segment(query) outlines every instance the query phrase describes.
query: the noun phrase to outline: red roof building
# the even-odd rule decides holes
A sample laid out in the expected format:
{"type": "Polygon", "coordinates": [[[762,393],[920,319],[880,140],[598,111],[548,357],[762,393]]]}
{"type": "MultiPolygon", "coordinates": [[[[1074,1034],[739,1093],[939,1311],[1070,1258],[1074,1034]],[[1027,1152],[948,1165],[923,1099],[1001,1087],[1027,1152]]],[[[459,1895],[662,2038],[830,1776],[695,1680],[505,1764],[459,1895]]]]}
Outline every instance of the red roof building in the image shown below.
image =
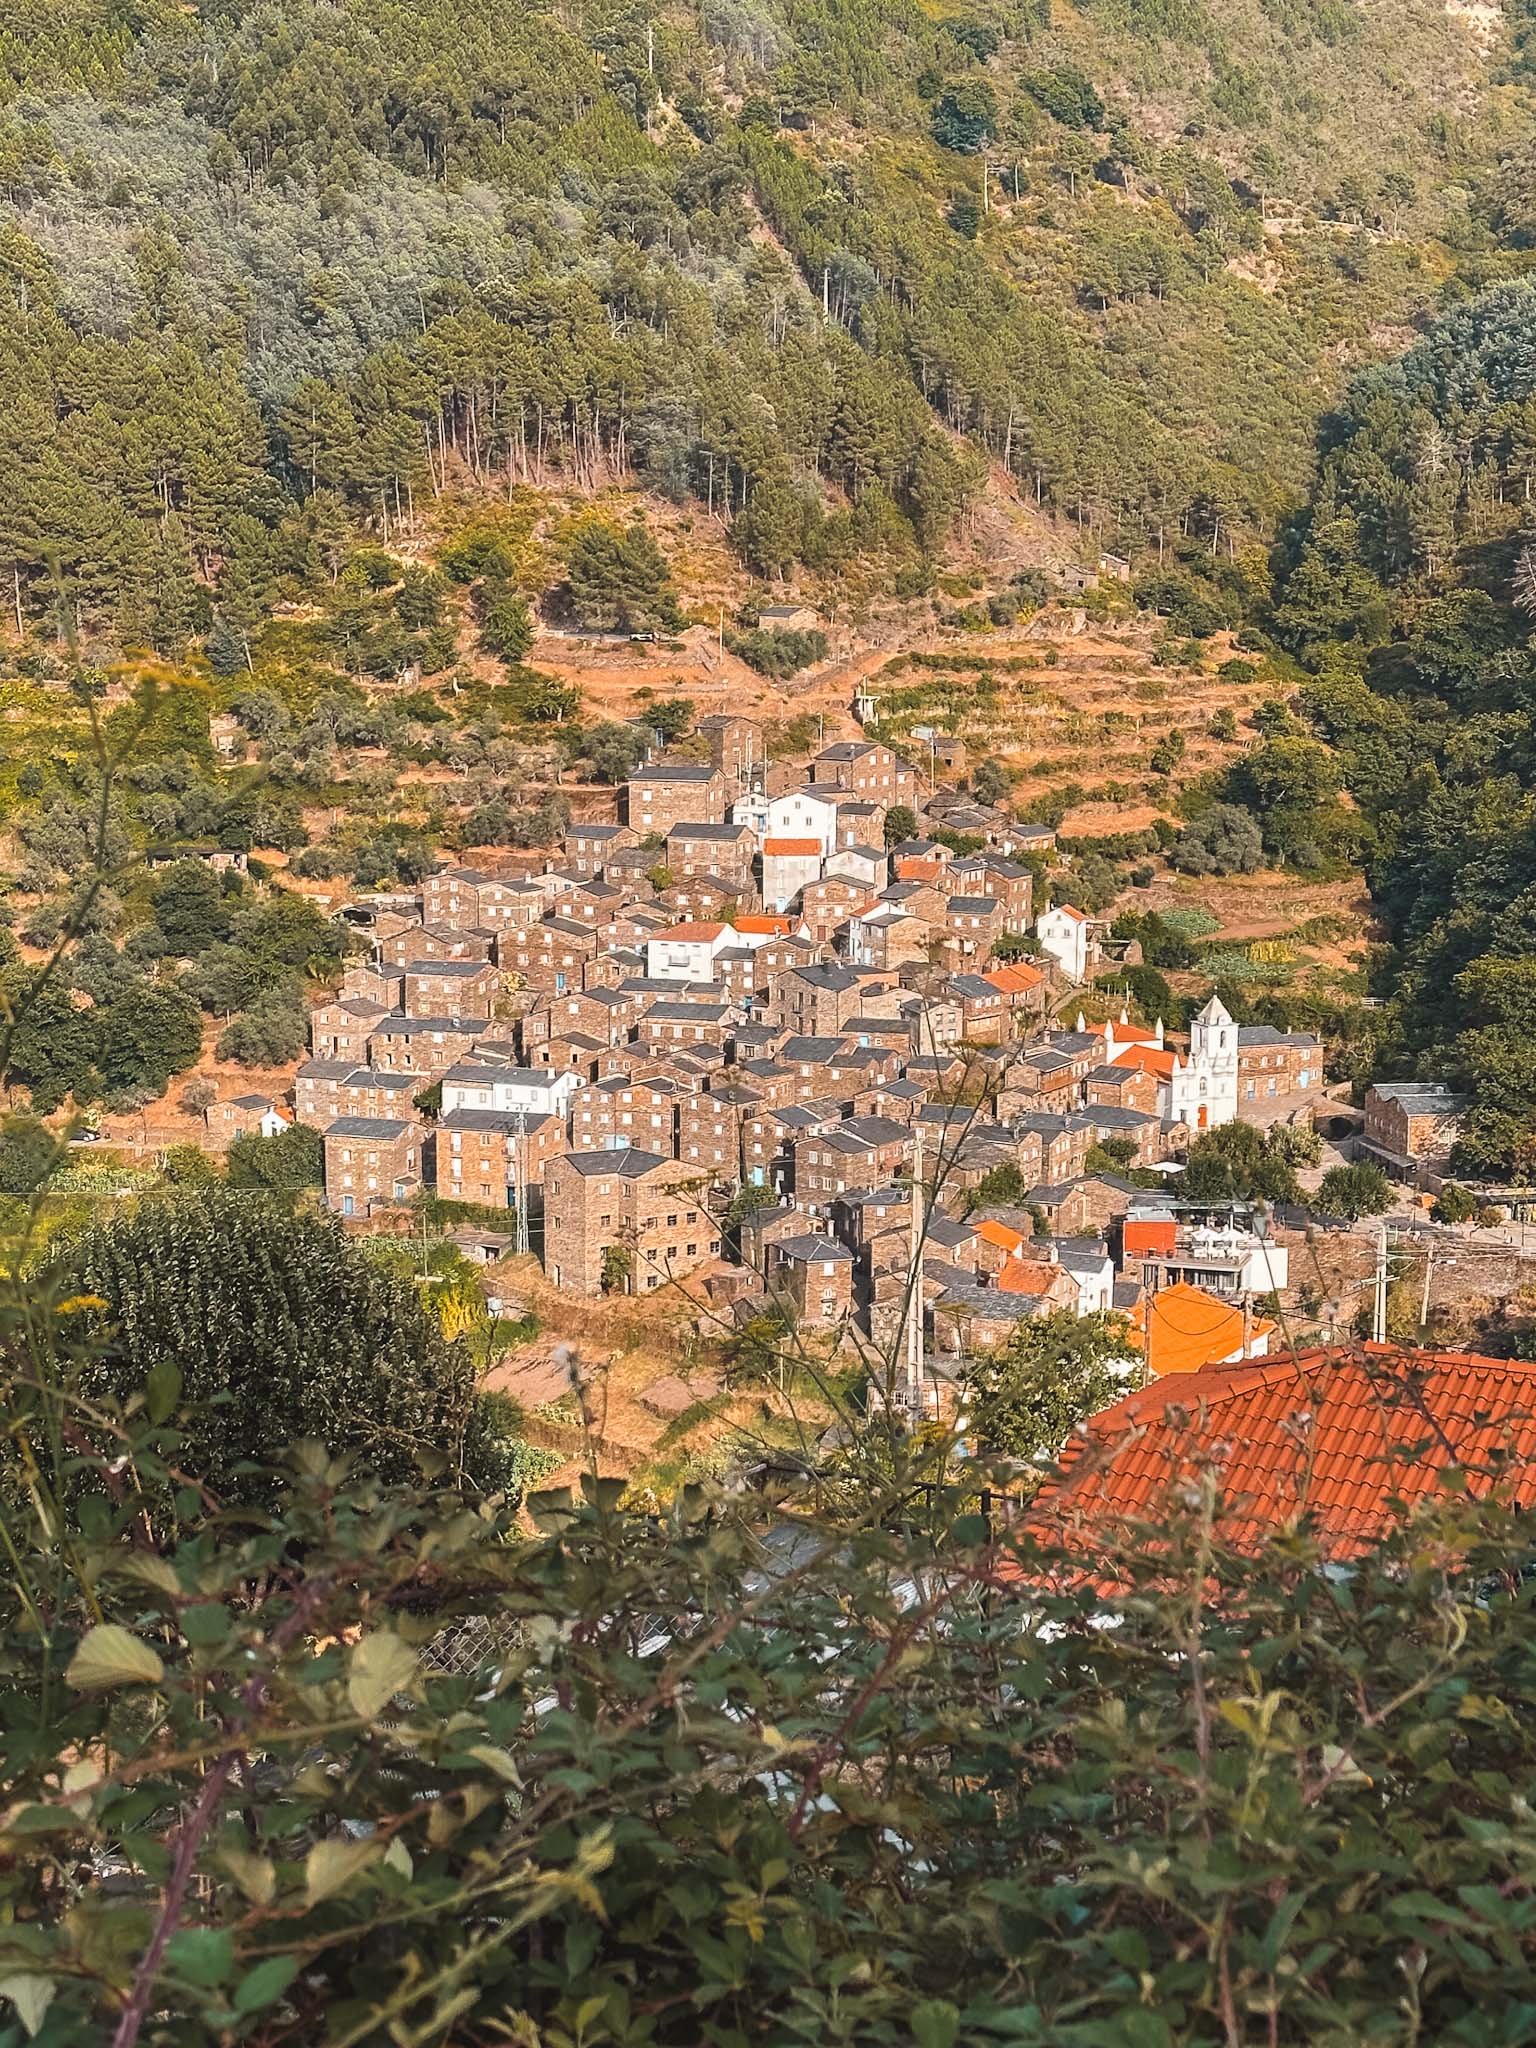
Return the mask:
{"type": "Polygon", "coordinates": [[[1536,1506],[1536,1363],[1367,1343],[1346,1349],[1314,1350],[1182,1373],[1138,1390],[1093,1418],[1062,1454],[1062,1473],[1032,1501],[1028,1520],[1038,1533],[1076,1550],[1123,1525],[1157,1523],[1171,1489],[1212,1470],[1220,1484],[1219,1536],[1250,1548],[1306,1515],[1330,1557],[1348,1557],[1377,1542],[1400,1513],[1445,1494],[1454,1471],[1474,1493],[1501,1487],[1519,1507],[1536,1506]]]}

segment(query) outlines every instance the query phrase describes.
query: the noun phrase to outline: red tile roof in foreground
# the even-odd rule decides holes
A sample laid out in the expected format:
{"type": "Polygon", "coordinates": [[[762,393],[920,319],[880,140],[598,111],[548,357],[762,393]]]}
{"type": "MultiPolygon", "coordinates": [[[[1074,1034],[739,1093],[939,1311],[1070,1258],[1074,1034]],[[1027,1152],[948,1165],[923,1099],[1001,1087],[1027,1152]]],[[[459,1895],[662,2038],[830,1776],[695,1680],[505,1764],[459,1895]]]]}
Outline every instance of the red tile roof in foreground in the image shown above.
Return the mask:
{"type": "Polygon", "coordinates": [[[1063,1454],[1064,1472],[1032,1502],[1028,1520],[1036,1533],[1074,1549],[1120,1522],[1155,1522],[1169,1486],[1209,1466],[1221,1477],[1220,1535],[1249,1547],[1307,1513],[1327,1552],[1342,1557],[1366,1548],[1396,1519],[1395,1500],[1411,1508],[1444,1493],[1446,1473],[1462,1468],[1473,1491],[1488,1491],[1496,1478],[1517,1506],[1536,1506],[1536,1362],[1366,1344],[1294,1353],[1180,1374],[1136,1391],[1093,1418],[1063,1454]]]}

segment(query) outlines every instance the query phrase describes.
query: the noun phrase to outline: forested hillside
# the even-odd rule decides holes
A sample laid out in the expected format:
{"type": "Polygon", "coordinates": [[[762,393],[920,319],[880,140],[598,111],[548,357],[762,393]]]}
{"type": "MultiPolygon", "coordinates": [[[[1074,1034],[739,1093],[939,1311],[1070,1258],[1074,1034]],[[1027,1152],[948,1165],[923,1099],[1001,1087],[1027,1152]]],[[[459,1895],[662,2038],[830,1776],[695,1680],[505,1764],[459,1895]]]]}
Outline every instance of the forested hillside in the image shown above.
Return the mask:
{"type": "Polygon", "coordinates": [[[0,32],[0,293],[0,555],[18,628],[65,609],[89,628],[170,648],[207,627],[214,606],[255,617],[319,532],[350,514],[387,535],[449,481],[598,483],[616,473],[732,513],[740,554],[757,571],[833,567],[850,552],[931,553],[994,456],[1033,500],[1133,549],[1188,535],[1231,555],[1303,488],[1312,423],[1352,355],[1377,351],[1459,271],[1473,276],[1497,261],[1495,231],[1517,197],[1497,170],[1530,125],[1518,38],[1428,5],[1382,8],[1341,0],[1246,0],[1215,15],[1188,0],[926,12],[904,0],[654,9],[638,2],[538,12],[503,4],[119,6],[112,0],[25,0],[0,32]]]}
{"type": "Polygon", "coordinates": [[[1536,1093],[1536,659],[1530,636],[1536,596],[1536,284],[1506,284],[1450,314],[1399,362],[1361,377],[1328,429],[1313,503],[1288,541],[1275,622],[1315,672],[1301,700],[1316,729],[1338,749],[1369,828],[1368,870],[1395,945],[1378,974],[1397,1016],[1404,1067],[1458,1080],[1476,1093],[1463,1162],[1471,1170],[1528,1175],[1536,1161],[1532,1116],[1536,1093]]]}
{"type": "MultiPolygon", "coordinates": [[[[1531,769],[1524,681],[1536,554],[1523,555],[1536,447],[1528,286],[1536,229],[1536,20],[1431,0],[1098,0],[922,8],[912,0],[728,0],[700,9],[611,0],[533,11],[498,0],[267,0],[21,0],[0,25],[0,597],[13,668],[0,806],[20,848],[12,983],[68,919],[89,916],[92,944],[17,1067],[41,1101],[157,1094],[205,1033],[236,1058],[286,1059],[303,1039],[303,979],[336,966],[336,940],[312,905],[268,931],[238,893],[191,923],[142,878],[79,900],[103,795],[87,710],[128,693],[145,648],[205,681],[239,730],[216,762],[204,704],[162,707],[128,747],[102,814],[120,855],[203,839],[291,855],[301,880],[409,881],[446,846],[548,844],[562,823],[561,772],[622,780],[635,731],[582,718],[577,690],[528,666],[533,618],[669,631],[683,618],[667,560],[629,516],[638,501],[716,563],[710,602],[786,575],[827,603],[937,599],[979,502],[1068,556],[1113,548],[1133,564],[1136,602],[1192,636],[1246,625],[1254,651],[1300,658],[1310,734],[1272,706],[1242,754],[1190,800],[1176,864],[1195,874],[1241,857],[1336,876],[1365,856],[1392,935],[1377,1043],[1400,1068],[1464,1077],[1480,1094],[1467,1165],[1511,1169],[1536,1087],[1523,1011],[1520,839],[1531,769]]],[[[1023,596],[1010,584],[976,615],[1012,619],[1023,596]]]]}

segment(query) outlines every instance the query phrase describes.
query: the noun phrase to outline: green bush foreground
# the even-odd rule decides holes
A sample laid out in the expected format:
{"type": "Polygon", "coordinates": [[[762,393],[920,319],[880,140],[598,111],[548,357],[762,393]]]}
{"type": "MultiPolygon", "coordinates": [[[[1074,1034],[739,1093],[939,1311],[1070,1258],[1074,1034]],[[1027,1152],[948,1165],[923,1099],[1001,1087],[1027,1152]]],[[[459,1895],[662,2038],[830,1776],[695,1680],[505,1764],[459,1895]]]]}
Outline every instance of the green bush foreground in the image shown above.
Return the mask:
{"type": "Polygon", "coordinates": [[[80,1390],[90,1351],[57,1338],[91,1312],[33,1301],[5,1308],[4,1590],[0,1595],[0,2044],[527,2044],[1048,2044],[1053,2048],[1202,2044],[1519,2043],[1536,2037],[1536,1726],[1529,1531],[1496,1501],[1452,1500],[1344,1573],[1324,1570],[1305,1531],[1245,1558],[1216,1539],[1210,1487],[1186,1487],[1159,1531],[1130,1534],[1113,1609],[908,1464],[836,1524],[696,1489],[659,1517],[626,1511],[617,1481],[591,1478],[578,1499],[536,1497],[532,1530],[495,1499],[371,1482],[311,1445],[260,1505],[227,1509],[179,1465],[186,1438],[172,1374],[123,1401],[80,1390]]]}

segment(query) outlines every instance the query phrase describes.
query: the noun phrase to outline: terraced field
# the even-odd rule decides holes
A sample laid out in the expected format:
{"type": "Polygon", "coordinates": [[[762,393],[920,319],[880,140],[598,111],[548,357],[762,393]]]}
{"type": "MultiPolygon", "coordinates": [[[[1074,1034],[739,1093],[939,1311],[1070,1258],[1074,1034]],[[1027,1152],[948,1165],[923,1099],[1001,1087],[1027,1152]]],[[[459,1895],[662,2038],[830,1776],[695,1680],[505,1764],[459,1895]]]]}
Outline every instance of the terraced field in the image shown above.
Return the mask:
{"type": "Polygon", "coordinates": [[[1013,800],[1019,807],[1064,790],[1072,796],[1061,829],[1072,835],[1097,835],[1144,829],[1158,815],[1170,815],[1178,786],[1226,761],[1248,738],[1242,721],[1276,686],[1255,658],[1244,661],[1248,677],[1218,674],[1221,664],[1241,660],[1223,637],[1210,641],[1200,667],[1160,665],[1153,659],[1160,628],[1139,616],[1073,633],[1076,614],[1056,606],[1037,615],[1027,628],[984,636],[938,635],[883,662],[868,684],[878,703],[879,731],[922,757],[921,728],[963,737],[972,756],[995,755],[1017,775],[1013,800]],[[1185,749],[1170,773],[1159,773],[1153,758],[1160,744],[1177,731],[1185,749]],[[1239,730],[1236,740],[1219,740],[1210,730],[1212,717],[1230,709],[1239,730]]]}

